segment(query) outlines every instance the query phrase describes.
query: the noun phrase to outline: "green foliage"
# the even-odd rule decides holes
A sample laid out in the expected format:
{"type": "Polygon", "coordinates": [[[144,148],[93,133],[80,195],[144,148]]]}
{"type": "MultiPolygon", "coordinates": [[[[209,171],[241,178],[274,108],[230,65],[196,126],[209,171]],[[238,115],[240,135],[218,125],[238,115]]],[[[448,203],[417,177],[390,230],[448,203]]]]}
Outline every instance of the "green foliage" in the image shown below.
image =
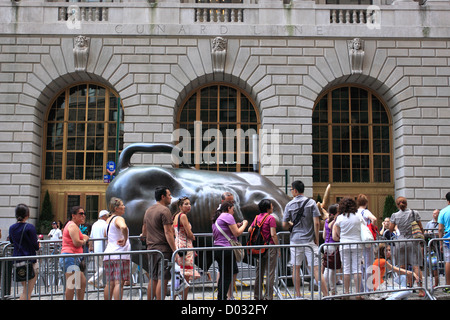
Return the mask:
{"type": "Polygon", "coordinates": [[[385,198],[385,202],[383,212],[383,222],[386,217],[390,218],[392,214],[398,211],[398,209],[395,203],[395,202],[394,198],[390,195],[389,195],[385,198]]]}
{"type": "Polygon", "coordinates": [[[322,201],[322,199],[319,193],[317,196],[316,202],[320,202],[321,204],[322,201]]]}
{"type": "Polygon", "coordinates": [[[50,199],[50,197],[48,191],[46,191],[43,202],[37,225],[37,229],[38,233],[47,234],[51,230],[52,226],[51,224],[54,219],[54,217],[52,211],[52,205],[50,199]]]}

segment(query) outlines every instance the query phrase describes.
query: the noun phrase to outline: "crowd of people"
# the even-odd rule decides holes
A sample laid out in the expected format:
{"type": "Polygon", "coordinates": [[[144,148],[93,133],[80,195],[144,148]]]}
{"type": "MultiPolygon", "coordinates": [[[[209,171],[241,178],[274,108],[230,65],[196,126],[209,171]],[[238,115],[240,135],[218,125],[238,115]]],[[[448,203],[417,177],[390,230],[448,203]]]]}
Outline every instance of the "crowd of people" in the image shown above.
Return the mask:
{"type": "MultiPolygon", "coordinates": [[[[423,286],[423,276],[422,272],[424,259],[423,254],[428,254],[420,242],[408,241],[415,238],[414,223],[420,231],[421,235],[425,234],[424,240],[435,238],[450,238],[450,193],[446,193],[447,206],[441,210],[434,210],[432,220],[423,228],[419,213],[415,210],[409,208],[406,197],[397,197],[396,202],[398,210],[383,221],[381,230],[374,240],[402,240],[389,243],[383,243],[368,245],[355,245],[357,243],[361,244],[361,231],[362,225],[376,224],[376,217],[367,208],[367,197],[360,194],[355,202],[352,198],[344,198],[337,204],[329,206],[324,229],[324,237],[325,243],[343,242],[347,245],[324,247],[331,252],[334,260],[324,261],[323,266],[327,285],[334,294],[337,279],[336,270],[341,268],[341,263],[336,263],[338,259],[342,264],[344,279],[344,294],[350,294],[350,275],[354,276],[355,292],[366,292],[377,290],[383,282],[387,272],[393,273],[393,280],[402,290],[391,294],[387,299],[407,299],[411,294],[412,290],[404,289],[413,287],[414,281],[419,288],[423,286]]],[[[448,274],[450,270],[450,250],[447,241],[433,243],[433,252],[442,252],[445,265],[445,286],[450,286],[450,278],[448,274]]],[[[437,267],[433,267],[434,287],[439,284],[437,267]]],[[[419,297],[425,297],[425,290],[419,290],[419,297]]],[[[324,257],[326,260],[329,252],[324,252],[324,257]]],[[[449,293],[449,288],[445,287],[444,292],[449,293]]],[[[363,299],[362,295],[356,298],[363,299]]]]}
{"type": "MultiPolygon", "coordinates": [[[[283,230],[290,230],[290,252],[295,298],[302,298],[300,269],[302,265],[313,266],[310,270],[315,279],[320,279],[322,296],[335,295],[338,281],[337,270],[342,270],[344,294],[351,294],[351,275],[356,292],[366,292],[379,289],[388,270],[396,274],[395,281],[410,286],[414,280],[420,287],[422,283],[422,251],[416,249],[414,242],[404,241],[390,244],[358,245],[361,241],[361,227],[376,223],[377,219],[368,209],[368,198],[362,194],[356,198],[344,197],[338,203],[328,206],[326,211],[313,200],[304,195],[305,184],[298,180],[292,183],[292,200],[285,206],[281,222],[283,230]],[[320,241],[321,218],[324,214],[325,218],[323,237],[325,244],[322,263],[318,262],[320,241]]],[[[86,214],[82,207],[72,207],[68,221],[61,229],[55,221],[49,236],[52,240],[62,239],[61,254],[69,256],[61,258],[59,263],[63,266],[67,283],[73,280],[73,270],[85,271],[85,260],[71,255],[84,252],[90,238],[107,238],[105,247],[102,241],[89,244],[91,251],[104,253],[102,261],[98,260],[98,270],[87,282],[104,289],[104,299],[122,299],[124,285],[130,281],[131,256],[123,253],[130,251],[129,230],[124,217],[126,207],[120,198],[111,198],[108,211],[102,209],[89,234],[83,234],[81,226],[85,225],[86,214]],[[106,280],[102,284],[103,274],[106,280]]],[[[149,253],[148,257],[150,273],[147,293],[149,300],[161,300],[172,275],[167,264],[172,258],[173,252],[179,249],[194,249],[195,238],[189,218],[191,203],[188,197],[178,198],[176,214],[172,215],[169,206],[172,202],[172,194],[168,187],[162,186],[155,189],[156,203],[148,208],[144,214],[141,237],[148,250],[157,250],[160,254],[149,253]]],[[[262,199],[258,204],[259,212],[250,225],[247,220],[236,221],[234,195],[229,192],[222,194],[221,203],[211,217],[213,245],[217,250],[213,256],[218,265],[217,294],[218,300],[233,299],[232,289],[238,272],[238,259],[230,248],[248,227],[249,234],[254,228],[260,228],[262,236],[268,245],[278,245],[277,224],[273,214],[273,205],[270,199],[262,199]]],[[[383,221],[379,236],[387,240],[399,239],[404,240],[413,238],[412,221],[424,232],[418,211],[408,208],[406,198],[398,197],[395,202],[399,210],[383,221]]],[[[13,256],[33,256],[40,249],[35,227],[27,222],[30,208],[20,203],[15,210],[17,222],[9,228],[9,238],[14,247],[13,256]]],[[[273,287],[280,250],[275,247],[268,250],[257,259],[254,292],[255,299],[273,299],[273,287]],[[266,291],[262,291],[264,278],[266,291]]],[[[201,276],[195,264],[195,250],[182,250],[174,257],[187,283],[201,276]]],[[[433,220],[426,226],[437,229],[439,238],[450,238],[450,191],[446,196],[448,206],[433,214],[433,220]]],[[[37,260],[28,261],[32,267],[31,278],[22,282],[24,289],[20,299],[30,299],[39,269],[37,260]]],[[[78,286],[66,286],[65,299],[72,300],[76,294],[78,300],[84,299],[86,280],[85,274],[80,272],[78,286]]],[[[440,242],[445,263],[446,285],[450,285],[450,240],[440,242]]],[[[406,299],[410,292],[402,290],[401,294],[393,294],[391,298],[406,299]]],[[[181,296],[187,298],[188,286],[181,296]]],[[[358,295],[357,299],[363,299],[363,295],[358,295]]]]}

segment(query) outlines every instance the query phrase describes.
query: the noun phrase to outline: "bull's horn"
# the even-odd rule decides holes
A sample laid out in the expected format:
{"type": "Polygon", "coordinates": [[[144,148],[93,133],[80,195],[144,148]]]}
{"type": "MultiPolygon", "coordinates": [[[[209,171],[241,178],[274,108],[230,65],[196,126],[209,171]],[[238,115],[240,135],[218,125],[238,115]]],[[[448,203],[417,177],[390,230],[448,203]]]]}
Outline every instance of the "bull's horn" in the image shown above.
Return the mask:
{"type": "Polygon", "coordinates": [[[118,172],[131,166],[131,162],[130,161],[133,154],[137,152],[154,153],[171,153],[173,157],[178,157],[178,161],[181,165],[185,165],[182,161],[182,151],[177,147],[171,144],[166,144],[158,143],[152,144],[140,143],[136,143],[128,146],[122,151],[119,158],[119,162],[117,168],[118,172]]]}
{"type": "Polygon", "coordinates": [[[324,194],[324,197],[322,203],[322,207],[327,209],[329,204],[329,198],[331,185],[329,183],[324,194]]]}

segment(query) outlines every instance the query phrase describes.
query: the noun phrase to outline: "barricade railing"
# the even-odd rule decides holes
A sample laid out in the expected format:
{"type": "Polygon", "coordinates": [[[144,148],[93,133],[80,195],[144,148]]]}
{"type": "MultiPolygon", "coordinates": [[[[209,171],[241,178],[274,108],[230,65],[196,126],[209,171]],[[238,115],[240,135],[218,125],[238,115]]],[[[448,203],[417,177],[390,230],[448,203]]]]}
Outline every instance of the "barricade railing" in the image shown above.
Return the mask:
{"type": "Polygon", "coordinates": [[[425,261],[429,271],[427,275],[429,285],[431,293],[433,297],[438,289],[450,290],[450,284],[446,284],[446,280],[449,275],[447,275],[445,253],[448,249],[450,255],[450,240],[446,238],[434,238],[430,239],[426,248],[427,249],[425,261]],[[443,279],[441,282],[441,275],[443,275],[443,279]]]}
{"type": "MultiPolygon", "coordinates": [[[[308,255],[313,255],[313,248],[307,245],[281,245],[247,246],[246,245],[230,247],[180,248],[173,253],[171,263],[171,278],[170,293],[171,299],[206,300],[214,300],[220,297],[224,299],[230,298],[238,300],[271,299],[296,299],[292,281],[293,266],[290,260],[291,253],[296,254],[305,251],[308,255]],[[244,260],[237,262],[232,250],[241,250],[245,251],[244,260]],[[228,294],[227,277],[231,279],[231,294],[228,294]],[[265,253],[253,253],[251,249],[266,249],[265,253]],[[273,276],[273,285],[268,281],[273,276]],[[197,274],[197,279],[192,275],[197,274]]],[[[300,291],[304,299],[314,299],[314,281],[313,272],[305,273],[300,272],[300,283],[310,282],[310,286],[302,285],[300,291]]]]}
{"type": "MultiPolygon", "coordinates": [[[[203,234],[205,247],[184,248],[178,249],[166,263],[172,268],[170,285],[167,292],[160,291],[162,296],[169,295],[171,299],[211,300],[217,299],[218,291],[219,270],[225,270],[225,256],[232,257],[228,263],[234,263],[232,249],[244,249],[246,254],[243,262],[237,262],[238,271],[236,279],[232,286],[234,298],[240,300],[262,299],[264,293],[269,292],[274,299],[296,299],[294,273],[295,267],[291,255],[304,250],[308,254],[313,254],[313,248],[306,245],[289,245],[289,232],[279,232],[278,237],[281,244],[264,246],[219,247],[207,246],[212,240],[212,234],[203,234]],[[193,265],[199,277],[189,279],[185,283],[186,269],[181,268],[177,273],[177,261],[183,266],[188,258],[189,253],[193,253],[193,265]],[[266,264],[265,270],[275,268],[273,290],[268,290],[267,283],[268,277],[257,264],[261,259],[266,264]],[[250,249],[275,249],[276,262],[273,255],[267,254],[262,258],[252,253],[250,249]],[[260,286],[261,290],[255,290],[255,286],[260,283],[259,279],[265,279],[260,286]],[[188,285],[187,296],[183,296],[188,285]],[[182,258],[178,258],[183,251],[182,258]],[[185,286],[180,288],[179,283],[185,286]],[[221,266],[217,261],[223,262],[221,266]]],[[[300,270],[301,295],[302,299],[329,299],[371,295],[376,297],[409,293],[413,290],[426,292],[424,298],[435,299],[434,294],[436,289],[450,287],[441,281],[435,287],[434,278],[436,269],[439,275],[445,273],[445,262],[440,250],[441,242],[449,239],[435,239],[427,241],[415,239],[401,240],[382,240],[370,242],[336,243],[325,243],[319,246],[318,259],[320,274],[329,274],[322,262],[325,253],[337,248],[351,251],[352,246],[356,246],[358,251],[356,269],[346,273],[350,279],[349,292],[342,292],[342,287],[335,293],[328,287],[330,295],[326,296],[319,290],[323,281],[329,281],[330,277],[315,279],[313,269],[315,265],[309,266],[304,258],[300,270]],[[381,244],[390,246],[392,255],[391,264],[397,267],[403,265],[408,269],[406,261],[412,255],[417,255],[418,269],[422,271],[422,282],[414,281],[411,286],[395,283],[397,272],[386,269],[385,280],[375,279],[378,271],[372,262],[380,257],[377,250],[381,244]],[[355,288],[354,277],[361,273],[361,286],[355,288]],[[431,259],[431,252],[436,253],[436,259],[431,259]],[[400,252],[403,260],[399,260],[400,252]]],[[[32,297],[39,299],[65,299],[65,294],[68,284],[60,258],[83,258],[86,262],[85,276],[88,283],[85,290],[85,296],[90,299],[99,300],[104,299],[104,290],[93,277],[101,269],[103,260],[107,253],[86,253],[74,255],[62,255],[53,251],[56,241],[44,240],[37,256],[25,257],[11,257],[11,244],[2,243],[2,257],[0,257],[0,299],[18,299],[23,286],[16,282],[13,275],[15,271],[14,262],[29,259],[36,259],[40,265],[32,297]]],[[[148,262],[148,256],[151,252],[161,258],[161,274],[164,266],[163,255],[160,251],[136,250],[119,254],[131,255],[132,263],[129,272],[130,282],[124,286],[125,293],[123,299],[144,299],[148,292],[152,271],[144,267],[148,262]]],[[[332,273],[331,281],[336,282],[344,277],[343,270],[332,273]]],[[[346,264],[351,265],[346,259],[354,259],[340,251],[342,270],[346,264]]],[[[102,241],[106,239],[91,239],[91,241],[102,241]]],[[[133,242],[140,237],[134,236],[133,242]]],[[[227,292],[221,292],[224,297],[227,292]]]]}
{"type": "MultiPolygon", "coordinates": [[[[290,251],[281,251],[281,261],[283,261],[286,270],[280,271],[279,277],[280,279],[280,285],[286,286],[293,281],[292,274],[293,266],[291,262],[290,251]]],[[[308,266],[306,259],[299,268],[301,283],[309,282],[309,285],[314,287],[314,290],[317,291],[319,286],[317,279],[311,279],[312,274],[310,266],[308,266]]],[[[277,236],[280,244],[289,245],[291,233],[288,231],[281,231],[277,233],[277,236]]],[[[294,299],[294,296],[290,297],[294,299]]]]}
{"type": "MultiPolygon", "coordinates": [[[[83,273],[86,280],[84,298],[91,300],[104,300],[107,293],[109,299],[109,291],[105,291],[104,287],[108,286],[104,261],[115,258],[120,260],[132,259],[129,268],[122,269],[122,265],[119,266],[119,271],[128,273],[129,282],[124,284],[123,289],[128,291],[128,296],[122,299],[143,299],[147,290],[154,290],[153,283],[150,279],[153,271],[154,261],[159,265],[160,278],[164,270],[164,259],[161,251],[151,250],[139,250],[112,254],[98,253],[68,254],[58,254],[14,257],[10,256],[0,257],[1,278],[0,282],[2,290],[0,294],[0,299],[18,299],[23,289],[23,285],[16,281],[17,262],[27,260],[37,260],[39,270],[36,275],[35,286],[33,279],[28,280],[23,283],[26,288],[29,284],[34,286],[32,298],[56,300],[66,299],[67,290],[81,290],[83,286],[81,273],[83,273]],[[83,264],[72,265],[70,259],[83,260],[83,264]],[[100,278],[94,278],[96,274],[100,274],[100,278]]],[[[163,287],[160,294],[164,297],[163,287]]]]}
{"type": "Polygon", "coordinates": [[[424,298],[435,299],[428,290],[427,279],[427,266],[424,262],[423,250],[427,247],[425,241],[420,239],[408,239],[404,240],[383,240],[363,242],[348,242],[324,243],[319,248],[319,259],[324,270],[324,278],[331,294],[326,297],[320,297],[320,299],[348,298],[353,296],[362,297],[369,295],[375,295],[381,298],[404,299],[413,291],[425,292],[424,298]],[[343,279],[343,292],[333,292],[333,286],[341,275],[343,279]],[[407,271],[414,271],[417,275],[420,281],[414,281],[412,273],[407,271]],[[379,248],[385,246],[383,257],[379,248]],[[339,251],[339,256],[330,254],[339,251]],[[383,277],[383,268],[386,268],[385,272],[383,277]],[[389,257],[387,252],[389,247],[389,257]]]}

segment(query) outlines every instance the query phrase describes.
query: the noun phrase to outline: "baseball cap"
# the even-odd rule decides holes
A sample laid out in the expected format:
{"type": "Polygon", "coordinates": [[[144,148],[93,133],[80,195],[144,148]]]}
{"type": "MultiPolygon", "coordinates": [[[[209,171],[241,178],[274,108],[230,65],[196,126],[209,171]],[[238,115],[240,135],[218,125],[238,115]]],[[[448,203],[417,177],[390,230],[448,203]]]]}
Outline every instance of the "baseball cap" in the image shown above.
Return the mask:
{"type": "Polygon", "coordinates": [[[109,215],[109,212],[106,210],[102,210],[99,212],[99,216],[98,217],[100,218],[106,215],[109,215]]]}

